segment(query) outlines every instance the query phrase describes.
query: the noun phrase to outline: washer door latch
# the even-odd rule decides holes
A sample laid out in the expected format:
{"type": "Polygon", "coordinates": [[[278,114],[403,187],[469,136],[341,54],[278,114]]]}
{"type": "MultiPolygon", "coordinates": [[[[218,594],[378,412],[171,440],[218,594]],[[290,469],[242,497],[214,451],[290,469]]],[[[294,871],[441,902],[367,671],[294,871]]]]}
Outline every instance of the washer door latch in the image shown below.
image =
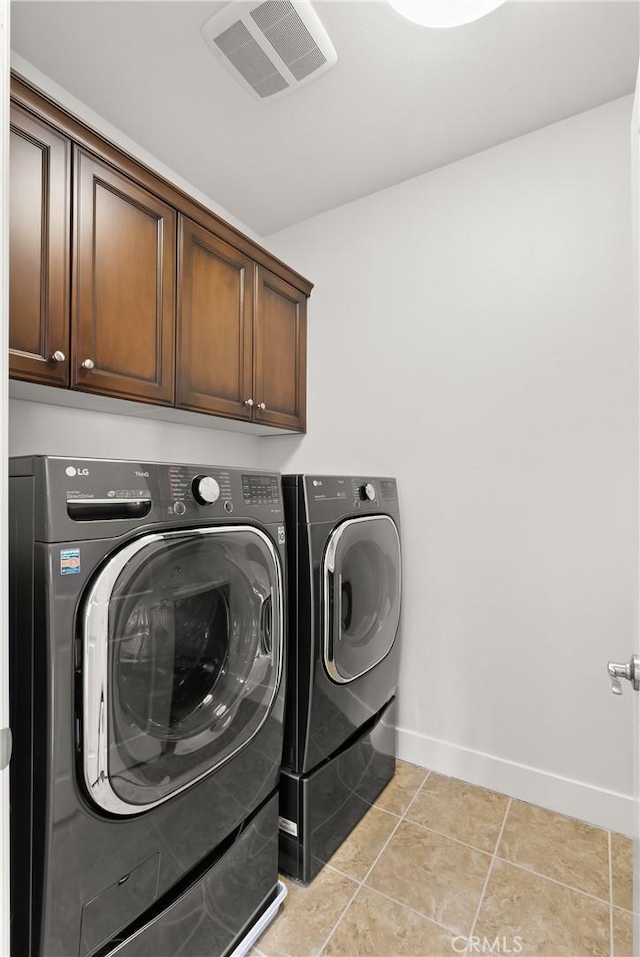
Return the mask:
{"type": "Polygon", "coordinates": [[[2,728],[0,731],[0,771],[6,768],[10,762],[12,754],[12,734],[10,728],[2,728]]]}

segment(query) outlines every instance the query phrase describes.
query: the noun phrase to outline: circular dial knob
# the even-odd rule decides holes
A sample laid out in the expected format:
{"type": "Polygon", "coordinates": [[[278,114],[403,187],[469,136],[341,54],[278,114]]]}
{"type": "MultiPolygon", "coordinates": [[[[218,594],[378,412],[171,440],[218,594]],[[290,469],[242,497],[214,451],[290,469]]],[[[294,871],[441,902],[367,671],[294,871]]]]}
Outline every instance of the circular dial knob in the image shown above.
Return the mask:
{"type": "Polygon", "coordinates": [[[220,495],[220,487],[218,483],[212,476],[204,475],[198,475],[193,481],[192,486],[192,490],[194,497],[199,504],[208,505],[215,503],[220,495]]]}
{"type": "Polygon", "coordinates": [[[360,495],[362,500],[365,501],[367,500],[372,501],[376,498],[376,491],[374,485],[371,483],[367,483],[360,487],[360,495]]]}

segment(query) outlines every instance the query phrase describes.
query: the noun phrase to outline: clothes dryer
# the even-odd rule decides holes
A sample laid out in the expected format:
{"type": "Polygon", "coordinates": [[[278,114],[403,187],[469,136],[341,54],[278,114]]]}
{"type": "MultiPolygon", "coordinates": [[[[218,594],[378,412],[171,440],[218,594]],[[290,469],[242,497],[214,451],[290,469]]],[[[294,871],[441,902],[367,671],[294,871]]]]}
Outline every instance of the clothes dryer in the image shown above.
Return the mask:
{"type": "Polygon", "coordinates": [[[12,953],[32,957],[86,957],[116,953],[124,957],[189,957],[229,953],[277,893],[277,788],[282,746],[284,694],[284,516],[280,477],[273,473],[205,466],[33,457],[10,462],[11,654],[10,695],[14,749],[11,767],[12,895],[12,953]]]}
{"type": "Polygon", "coordinates": [[[280,868],[299,882],[308,883],[329,859],[391,778],[395,770],[395,705],[399,652],[398,634],[401,604],[401,558],[399,508],[396,479],[361,476],[289,475],[283,477],[287,528],[289,579],[289,635],[288,676],[283,767],[280,791],[280,868]]]}

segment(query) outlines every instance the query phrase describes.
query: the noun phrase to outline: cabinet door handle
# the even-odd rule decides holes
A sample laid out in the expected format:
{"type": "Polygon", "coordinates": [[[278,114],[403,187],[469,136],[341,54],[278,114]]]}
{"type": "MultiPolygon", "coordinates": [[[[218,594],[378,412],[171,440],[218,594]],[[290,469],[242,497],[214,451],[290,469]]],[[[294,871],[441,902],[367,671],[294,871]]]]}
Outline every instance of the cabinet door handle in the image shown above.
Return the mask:
{"type": "Polygon", "coordinates": [[[249,407],[253,407],[254,403],[253,399],[251,398],[249,398],[244,401],[244,405],[249,407]]]}
{"type": "Polygon", "coordinates": [[[257,407],[261,410],[263,411],[266,410],[266,406],[264,402],[260,402],[257,407]]]}
{"type": "Polygon", "coordinates": [[[88,358],[81,363],[81,364],[84,369],[88,371],[90,371],[94,369],[95,365],[92,359],[88,358]]]}
{"type": "Polygon", "coordinates": [[[56,350],[51,357],[51,361],[61,363],[66,361],[66,357],[65,353],[60,350],[56,350]]]}

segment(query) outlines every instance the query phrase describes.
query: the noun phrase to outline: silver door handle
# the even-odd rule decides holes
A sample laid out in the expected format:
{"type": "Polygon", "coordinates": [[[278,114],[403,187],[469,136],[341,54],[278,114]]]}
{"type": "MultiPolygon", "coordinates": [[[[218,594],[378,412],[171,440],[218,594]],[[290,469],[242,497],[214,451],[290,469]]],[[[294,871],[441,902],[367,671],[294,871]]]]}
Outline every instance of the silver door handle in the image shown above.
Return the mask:
{"type": "Polygon", "coordinates": [[[51,356],[51,360],[58,363],[61,363],[66,361],[65,353],[60,350],[56,350],[51,356]]]}
{"type": "Polygon", "coordinates": [[[608,671],[611,681],[611,689],[613,694],[618,695],[622,694],[621,678],[631,682],[635,691],[640,690],[640,657],[634,655],[628,663],[624,664],[613,662],[608,662],[608,671]]]}
{"type": "MultiPolygon", "coordinates": [[[[338,573],[334,580],[334,584],[337,582],[336,592],[334,598],[335,620],[335,633],[339,642],[342,638],[342,601],[343,581],[342,574],[338,573]]],[[[335,653],[335,642],[336,638],[334,636],[334,655],[335,653]]]]}
{"type": "Polygon", "coordinates": [[[244,401],[244,405],[249,407],[253,407],[254,403],[253,399],[251,398],[249,398],[244,401]]]}
{"type": "Polygon", "coordinates": [[[81,362],[82,367],[86,370],[90,371],[94,369],[95,365],[92,359],[88,358],[81,362]]]}
{"type": "Polygon", "coordinates": [[[273,635],[273,589],[271,589],[268,595],[262,598],[259,616],[260,648],[262,654],[271,658],[272,664],[274,660],[273,635]]]}
{"type": "Polygon", "coordinates": [[[334,662],[337,646],[337,642],[341,637],[341,630],[342,610],[341,606],[342,596],[342,575],[333,571],[329,571],[327,577],[327,587],[330,598],[327,604],[327,655],[330,662],[334,662]]]}
{"type": "Polygon", "coordinates": [[[258,409],[262,410],[262,411],[266,410],[266,406],[264,402],[260,402],[259,404],[258,402],[258,409]]]}

